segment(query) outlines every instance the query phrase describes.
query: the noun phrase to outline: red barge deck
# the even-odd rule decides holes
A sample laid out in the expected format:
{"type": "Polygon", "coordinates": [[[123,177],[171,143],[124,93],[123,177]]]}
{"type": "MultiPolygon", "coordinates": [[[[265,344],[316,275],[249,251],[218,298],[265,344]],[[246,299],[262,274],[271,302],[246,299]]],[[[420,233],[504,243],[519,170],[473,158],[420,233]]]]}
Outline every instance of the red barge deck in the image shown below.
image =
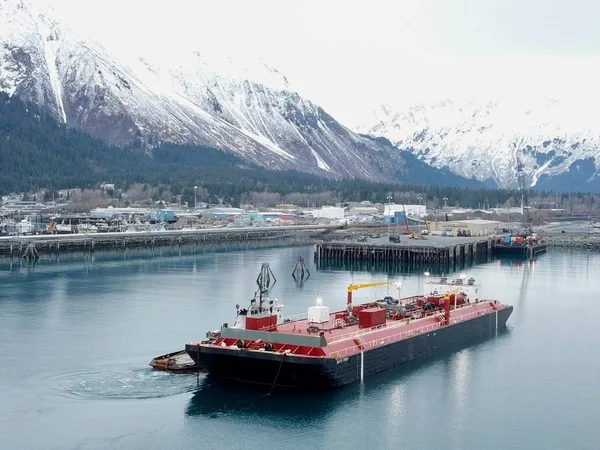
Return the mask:
{"type": "Polygon", "coordinates": [[[186,345],[186,350],[195,363],[208,373],[216,376],[244,381],[274,385],[313,387],[335,387],[357,381],[412,360],[438,353],[453,344],[466,344],[479,337],[492,336],[505,324],[514,308],[494,300],[479,300],[480,289],[471,278],[466,284],[463,279],[451,280],[443,279],[436,283],[430,283],[428,294],[397,299],[387,296],[382,300],[360,305],[352,305],[352,293],[354,289],[392,283],[388,282],[349,286],[347,309],[331,312],[321,299],[303,315],[282,320],[280,312],[282,305],[271,299],[255,299],[248,309],[238,310],[235,325],[224,324],[215,339],[186,345]]]}

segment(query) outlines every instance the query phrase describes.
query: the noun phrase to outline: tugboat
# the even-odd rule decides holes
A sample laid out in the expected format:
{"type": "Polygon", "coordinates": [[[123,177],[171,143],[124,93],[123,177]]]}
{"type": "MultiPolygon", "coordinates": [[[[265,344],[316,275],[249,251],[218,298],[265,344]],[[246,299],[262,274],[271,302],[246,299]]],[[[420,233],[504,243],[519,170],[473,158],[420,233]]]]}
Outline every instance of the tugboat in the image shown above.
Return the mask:
{"type": "Polygon", "coordinates": [[[189,356],[185,350],[181,350],[179,351],[173,352],[158,356],[152,359],[149,364],[154,370],[165,371],[183,373],[195,373],[201,370],[189,356]]]}
{"type": "Polygon", "coordinates": [[[210,375],[233,380],[276,386],[329,389],[364,380],[382,372],[410,361],[425,358],[444,351],[454,345],[465,345],[482,338],[494,336],[506,323],[513,310],[513,306],[482,298],[480,286],[471,278],[462,277],[451,279],[446,277],[426,284],[425,294],[395,299],[389,295],[378,301],[356,305],[352,301],[352,293],[355,289],[392,283],[383,282],[349,286],[346,308],[331,312],[320,296],[303,316],[284,319],[281,314],[283,305],[277,300],[263,296],[264,290],[254,297],[247,308],[238,308],[234,325],[223,324],[217,338],[186,344],[186,351],[198,366],[210,375]]]}

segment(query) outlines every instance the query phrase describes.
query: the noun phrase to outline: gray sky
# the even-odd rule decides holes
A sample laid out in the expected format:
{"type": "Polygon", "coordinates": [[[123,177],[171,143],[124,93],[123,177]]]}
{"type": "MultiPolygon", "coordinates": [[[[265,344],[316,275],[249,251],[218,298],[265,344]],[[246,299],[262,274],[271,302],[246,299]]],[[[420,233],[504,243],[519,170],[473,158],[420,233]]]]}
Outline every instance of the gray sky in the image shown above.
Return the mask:
{"type": "Polygon", "coordinates": [[[182,0],[172,2],[149,0],[106,0],[95,2],[76,0],[54,0],[69,7],[71,17],[77,18],[80,28],[104,41],[109,47],[153,47],[156,51],[167,50],[175,45],[183,47],[220,49],[224,52],[262,55],[284,73],[298,91],[319,103],[349,124],[360,120],[360,115],[382,101],[405,105],[456,96],[491,97],[511,95],[580,96],[590,94],[600,76],[600,0],[371,0],[367,1],[315,0],[294,1],[286,0],[182,0]]]}

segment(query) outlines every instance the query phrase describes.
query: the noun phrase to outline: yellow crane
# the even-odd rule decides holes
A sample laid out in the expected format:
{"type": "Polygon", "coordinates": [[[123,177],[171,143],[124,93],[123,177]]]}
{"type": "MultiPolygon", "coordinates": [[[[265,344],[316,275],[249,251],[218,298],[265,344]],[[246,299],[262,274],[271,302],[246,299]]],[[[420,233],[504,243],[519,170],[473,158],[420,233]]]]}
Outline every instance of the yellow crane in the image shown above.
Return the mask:
{"type": "Polygon", "coordinates": [[[350,284],[348,287],[347,305],[352,305],[352,295],[353,291],[364,288],[380,286],[385,285],[391,285],[392,281],[387,281],[383,282],[377,282],[358,284],[350,284]]]}

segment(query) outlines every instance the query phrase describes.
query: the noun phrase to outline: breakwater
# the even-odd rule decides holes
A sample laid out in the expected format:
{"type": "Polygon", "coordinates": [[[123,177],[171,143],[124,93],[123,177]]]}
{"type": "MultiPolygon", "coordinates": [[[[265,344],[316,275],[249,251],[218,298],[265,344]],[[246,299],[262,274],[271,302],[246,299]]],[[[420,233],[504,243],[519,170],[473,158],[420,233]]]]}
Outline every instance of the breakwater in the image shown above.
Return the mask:
{"type": "Polygon", "coordinates": [[[68,252],[94,252],[100,250],[122,250],[136,248],[152,249],[158,247],[198,245],[220,243],[267,240],[297,239],[306,238],[339,227],[339,225],[295,225],[275,227],[255,227],[165,231],[157,232],[139,232],[107,233],[0,237],[0,256],[21,257],[29,259],[36,259],[42,254],[58,254],[68,252]]]}
{"type": "Polygon", "coordinates": [[[559,248],[563,248],[586,249],[600,251],[600,236],[590,235],[574,235],[562,234],[560,235],[544,235],[544,239],[549,247],[559,248]]]}

